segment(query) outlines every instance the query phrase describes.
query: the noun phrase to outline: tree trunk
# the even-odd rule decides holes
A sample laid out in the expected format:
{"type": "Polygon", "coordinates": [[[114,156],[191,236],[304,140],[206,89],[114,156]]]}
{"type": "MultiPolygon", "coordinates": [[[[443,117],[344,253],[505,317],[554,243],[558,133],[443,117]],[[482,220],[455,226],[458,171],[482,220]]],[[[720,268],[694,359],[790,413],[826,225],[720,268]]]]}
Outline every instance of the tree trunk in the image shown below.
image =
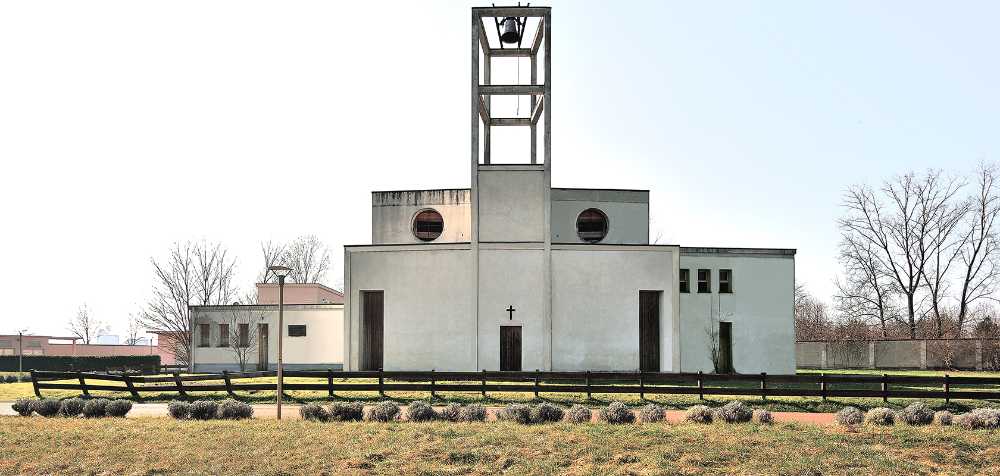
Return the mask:
{"type": "Polygon", "coordinates": [[[915,314],[914,297],[913,293],[907,293],[907,303],[908,315],[910,334],[910,339],[915,340],[916,338],[916,329],[915,314]]]}

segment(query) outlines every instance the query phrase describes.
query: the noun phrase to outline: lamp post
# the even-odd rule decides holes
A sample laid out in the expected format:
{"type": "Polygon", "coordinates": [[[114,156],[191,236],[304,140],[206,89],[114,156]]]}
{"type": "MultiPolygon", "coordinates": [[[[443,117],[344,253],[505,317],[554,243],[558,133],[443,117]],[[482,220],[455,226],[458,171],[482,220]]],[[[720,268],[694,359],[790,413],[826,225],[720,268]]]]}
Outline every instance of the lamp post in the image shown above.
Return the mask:
{"type": "Polygon", "coordinates": [[[276,416],[279,421],[281,418],[283,384],[283,319],[283,288],[285,278],[292,269],[282,266],[271,266],[267,269],[275,274],[278,279],[279,294],[278,299],[278,348],[277,379],[276,416]]]}
{"type": "Polygon", "coordinates": [[[18,375],[18,382],[23,382],[23,336],[24,330],[18,330],[18,354],[19,358],[18,375]]]}

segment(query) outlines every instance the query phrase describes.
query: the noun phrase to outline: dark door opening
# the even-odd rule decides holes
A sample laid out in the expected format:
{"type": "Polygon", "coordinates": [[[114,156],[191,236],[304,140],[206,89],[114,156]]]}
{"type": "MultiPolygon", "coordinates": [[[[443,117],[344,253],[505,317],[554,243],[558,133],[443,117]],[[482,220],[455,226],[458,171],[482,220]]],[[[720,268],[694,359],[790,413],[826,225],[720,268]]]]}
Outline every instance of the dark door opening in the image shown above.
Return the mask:
{"type": "Polygon", "coordinates": [[[258,337],[257,341],[258,345],[258,359],[257,370],[264,371],[268,370],[268,348],[269,344],[268,333],[268,324],[262,323],[258,325],[258,337]]]}
{"type": "Polygon", "coordinates": [[[721,373],[730,373],[734,372],[733,363],[732,340],[732,322],[719,322],[719,360],[717,372],[721,373]]]}
{"type": "Polygon", "coordinates": [[[640,371],[645,372],[660,372],[660,355],[659,351],[660,335],[659,310],[660,291],[639,291],[639,337],[640,371]]]}
{"type": "Polygon", "coordinates": [[[362,308],[360,354],[360,370],[379,370],[383,368],[383,350],[384,300],[383,291],[361,291],[362,308]]]}
{"type": "Polygon", "coordinates": [[[521,371],[521,326],[500,326],[500,371],[521,371]]]}

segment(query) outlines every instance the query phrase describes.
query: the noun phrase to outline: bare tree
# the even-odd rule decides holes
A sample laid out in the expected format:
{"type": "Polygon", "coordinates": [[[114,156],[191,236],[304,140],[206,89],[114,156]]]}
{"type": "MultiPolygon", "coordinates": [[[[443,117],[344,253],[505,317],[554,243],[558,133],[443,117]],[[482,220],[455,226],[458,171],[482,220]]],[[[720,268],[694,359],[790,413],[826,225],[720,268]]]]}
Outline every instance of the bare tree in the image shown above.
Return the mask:
{"type": "Polygon", "coordinates": [[[127,345],[137,345],[140,341],[143,328],[141,319],[143,315],[134,313],[129,313],[127,332],[125,343],[127,345]]]}
{"type": "Polygon", "coordinates": [[[830,334],[831,323],[825,305],[816,299],[807,291],[803,285],[796,285],[794,291],[794,328],[797,341],[820,341],[827,340],[830,334]]]}
{"type": "Polygon", "coordinates": [[[151,259],[155,275],[152,298],[143,314],[144,324],[149,328],[164,331],[160,335],[164,345],[172,350],[177,361],[188,365],[189,371],[193,371],[193,345],[192,338],[195,322],[189,306],[227,304],[233,293],[232,280],[233,261],[228,259],[224,248],[217,244],[197,244],[186,242],[175,244],[166,261],[161,262],[151,259]]]}
{"type": "Polygon", "coordinates": [[[227,249],[223,247],[221,243],[207,243],[203,241],[193,247],[195,258],[195,267],[197,275],[196,287],[197,293],[197,302],[202,305],[229,303],[231,299],[235,294],[235,289],[233,283],[233,273],[235,266],[235,260],[229,258],[227,249]]]}
{"type": "Polygon", "coordinates": [[[324,244],[314,235],[306,235],[296,239],[285,248],[282,261],[284,265],[292,269],[288,276],[291,281],[297,283],[313,283],[318,282],[324,278],[330,264],[330,255],[328,247],[324,244]]]}
{"type": "Polygon", "coordinates": [[[275,277],[269,270],[270,266],[283,265],[283,261],[285,257],[286,245],[268,241],[266,242],[261,242],[260,246],[264,261],[264,266],[257,278],[257,282],[262,283],[266,283],[276,281],[275,277]]]}
{"type": "Polygon", "coordinates": [[[844,280],[837,281],[837,294],[833,297],[837,310],[842,318],[848,321],[873,322],[877,323],[882,338],[888,337],[888,327],[891,322],[899,318],[893,303],[893,298],[896,293],[891,280],[878,258],[871,242],[856,239],[853,235],[844,235],[840,247],[839,260],[844,267],[844,280]]]}
{"type": "Polygon", "coordinates": [[[982,164],[977,171],[975,184],[976,188],[969,207],[966,233],[959,247],[962,266],[961,289],[958,299],[958,311],[957,316],[959,332],[963,331],[969,312],[970,306],[981,299],[991,296],[995,291],[1000,272],[997,265],[999,247],[996,235],[996,220],[1000,210],[1000,197],[997,192],[996,176],[997,172],[996,165],[982,164]]]}
{"type": "Polygon", "coordinates": [[[910,338],[916,339],[918,302],[917,293],[923,284],[924,271],[940,238],[934,229],[936,223],[941,222],[941,216],[949,212],[953,198],[961,187],[961,182],[943,177],[941,172],[932,170],[919,177],[912,173],[905,174],[883,184],[878,194],[864,185],[849,188],[844,203],[848,213],[839,222],[843,237],[870,246],[879,265],[893,281],[896,288],[904,297],[906,315],[910,338]]]}
{"type": "Polygon", "coordinates": [[[258,306],[254,295],[249,295],[244,300],[246,304],[242,304],[231,307],[227,315],[228,335],[228,345],[233,353],[234,359],[239,366],[241,372],[246,372],[250,361],[257,349],[257,333],[255,328],[262,320],[266,311],[262,307],[258,306]]]}
{"type": "Polygon", "coordinates": [[[68,329],[74,336],[82,340],[84,344],[90,344],[101,334],[107,332],[108,326],[103,322],[92,317],[88,305],[84,304],[79,307],[75,316],[70,319],[68,329]]]}

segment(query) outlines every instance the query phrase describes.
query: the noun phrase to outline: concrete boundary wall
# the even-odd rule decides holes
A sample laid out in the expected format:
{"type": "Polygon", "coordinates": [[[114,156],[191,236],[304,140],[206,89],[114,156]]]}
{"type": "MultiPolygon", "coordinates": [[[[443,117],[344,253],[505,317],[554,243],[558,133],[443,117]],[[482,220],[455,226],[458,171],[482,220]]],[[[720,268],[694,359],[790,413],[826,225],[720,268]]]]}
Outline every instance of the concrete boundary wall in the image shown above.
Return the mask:
{"type": "Polygon", "coordinates": [[[829,369],[866,368],[871,369],[969,369],[982,370],[996,367],[1000,350],[1000,340],[992,339],[930,339],[926,340],[895,340],[827,342],[809,341],[796,343],[796,364],[798,368],[829,369]]]}

